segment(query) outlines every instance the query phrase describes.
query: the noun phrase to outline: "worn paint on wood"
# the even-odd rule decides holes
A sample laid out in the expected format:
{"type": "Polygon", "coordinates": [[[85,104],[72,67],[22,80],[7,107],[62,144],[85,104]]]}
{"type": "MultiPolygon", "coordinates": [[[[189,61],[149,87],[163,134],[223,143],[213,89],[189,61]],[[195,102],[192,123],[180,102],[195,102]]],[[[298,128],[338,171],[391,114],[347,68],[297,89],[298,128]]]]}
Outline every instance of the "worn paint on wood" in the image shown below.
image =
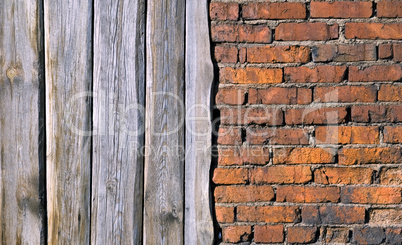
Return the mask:
{"type": "Polygon", "coordinates": [[[44,216],[44,179],[42,175],[44,169],[43,154],[43,127],[41,102],[42,98],[40,91],[43,86],[43,80],[41,76],[41,61],[42,47],[39,12],[41,8],[40,1],[34,0],[19,1],[15,0],[0,1],[0,147],[1,151],[0,166],[0,244],[42,244],[45,230],[43,224],[44,216]]]}
{"type": "Polygon", "coordinates": [[[90,134],[91,126],[91,98],[86,93],[91,90],[92,84],[92,0],[44,0],[45,49],[46,81],[46,112],[47,180],[48,237],[49,244],[89,244],[90,234],[90,204],[91,140],[90,134]]]}
{"type": "Polygon", "coordinates": [[[149,0],[147,8],[146,47],[146,78],[147,82],[146,89],[147,100],[146,105],[146,138],[144,198],[144,244],[183,244],[184,236],[183,232],[184,162],[184,107],[183,103],[184,93],[184,44],[185,0],[149,0]]]}
{"type": "Polygon", "coordinates": [[[186,146],[185,169],[185,244],[193,244],[204,245],[213,243],[214,233],[211,211],[210,199],[210,177],[212,132],[211,119],[211,93],[213,78],[213,67],[210,52],[210,45],[208,21],[208,2],[205,0],[187,0],[186,5],[186,90],[186,146]]]}
{"type": "Polygon", "coordinates": [[[145,39],[145,5],[143,0],[95,1],[94,12],[94,101],[93,115],[94,135],[93,141],[92,198],[91,244],[142,244],[143,166],[144,131],[145,95],[145,65],[144,61],[145,39]]]}

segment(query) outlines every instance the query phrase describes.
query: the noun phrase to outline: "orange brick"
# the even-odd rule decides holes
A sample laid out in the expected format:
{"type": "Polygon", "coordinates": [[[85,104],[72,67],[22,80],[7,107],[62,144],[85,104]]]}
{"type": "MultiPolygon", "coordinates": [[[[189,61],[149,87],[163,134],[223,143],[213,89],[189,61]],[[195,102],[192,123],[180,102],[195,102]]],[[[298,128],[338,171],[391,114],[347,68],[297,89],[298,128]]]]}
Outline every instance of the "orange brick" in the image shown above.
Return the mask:
{"type": "Polygon", "coordinates": [[[341,199],[343,203],[350,203],[371,204],[400,204],[402,200],[401,196],[402,188],[388,187],[354,187],[348,186],[350,187],[343,187],[341,193],[341,199]]]}
{"type": "Polygon", "coordinates": [[[237,62],[238,50],[236,47],[230,46],[222,45],[220,46],[216,46],[215,49],[215,58],[217,62],[231,63],[235,63],[237,62]]]}
{"type": "Polygon", "coordinates": [[[213,182],[216,184],[246,184],[248,181],[248,169],[242,168],[216,168],[214,171],[213,178],[213,182]]]}
{"type": "Polygon", "coordinates": [[[232,207],[225,207],[215,206],[215,212],[216,220],[220,223],[233,223],[234,221],[234,208],[232,207]]]}
{"type": "Polygon", "coordinates": [[[247,135],[247,142],[252,145],[259,145],[263,144],[270,145],[308,145],[308,135],[306,129],[292,128],[291,129],[285,128],[280,128],[276,129],[268,128],[249,128],[246,133],[247,135]]]}
{"type": "Polygon", "coordinates": [[[258,243],[280,243],[284,241],[284,234],[283,229],[284,229],[283,225],[266,225],[260,226],[262,225],[256,225],[258,226],[254,226],[254,241],[258,243]]]}
{"type": "Polygon", "coordinates": [[[383,169],[380,174],[380,184],[383,185],[402,185],[402,168],[390,168],[388,169],[383,169]]]}
{"type": "Polygon", "coordinates": [[[280,149],[274,149],[274,154],[273,163],[276,164],[317,164],[334,163],[336,153],[336,149],[330,148],[284,148],[280,149]]]}
{"type": "Polygon", "coordinates": [[[286,124],[290,125],[305,124],[313,124],[317,125],[322,124],[337,124],[345,122],[347,115],[346,108],[308,108],[306,109],[290,109],[286,110],[285,115],[285,120],[286,124]]]}
{"type": "Polygon", "coordinates": [[[384,142],[389,143],[395,144],[402,143],[402,126],[393,126],[395,127],[390,126],[386,126],[385,128],[384,126],[384,142]]]}
{"type": "Polygon", "coordinates": [[[226,89],[219,89],[219,90],[216,96],[216,103],[219,104],[237,105],[241,105],[245,103],[245,90],[235,89],[228,88],[230,89],[224,88],[226,89]]]}
{"type": "Polygon", "coordinates": [[[210,15],[212,20],[237,20],[239,16],[239,5],[236,3],[230,3],[212,2],[214,3],[210,3],[210,15]]]}
{"type": "Polygon", "coordinates": [[[240,155],[241,150],[237,147],[235,148],[227,148],[221,149],[223,148],[218,149],[218,165],[223,166],[243,165],[242,159],[240,155]]]}
{"type": "Polygon", "coordinates": [[[384,84],[383,86],[382,84],[378,93],[378,100],[381,101],[401,102],[402,100],[402,84],[384,84]]]}
{"type": "Polygon", "coordinates": [[[288,227],[288,232],[287,239],[289,243],[309,243],[314,242],[316,238],[317,228],[315,227],[306,227],[302,226],[304,227],[288,227]]]}
{"type": "Polygon", "coordinates": [[[299,211],[297,207],[291,206],[259,206],[255,207],[245,206],[238,206],[237,211],[237,220],[241,222],[262,222],[277,223],[281,222],[286,223],[290,223],[295,222],[299,220],[299,211]]]}
{"type": "Polygon", "coordinates": [[[372,182],[373,170],[369,168],[351,168],[326,167],[322,168],[314,170],[314,181],[319,184],[371,184],[372,182]]]}
{"type": "Polygon", "coordinates": [[[320,102],[347,102],[345,103],[352,102],[376,102],[376,88],[373,86],[340,86],[338,87],[316,87],[314,91],[314,97],[315,101],[320,102]]]}
{"type": "Polygon", "coordinates": [[[369,126],[322,126],[316,128],[316,143],[319,144],[379,144],[379,127],[369,126]]]}
{"type": "Polygon", "coordinates": [[[247,186],[217,186],[214,191],[215,199],[216,203],[234,203],[255,202],[264,202],[271,201],[274,197],[274,192],[271,186],[261,186],[249,185],[247,186]]]}
{"type": "Polygon", "coordinates": [[[268,148],[264,147],[254,146],[256,147],[245,147],[227,148],[218,150],[219,154],[218,163],[219,165],[224,166],[242,165],[245,163],[260,165],[264,165],[269,162],[270,157],[268,148]]]}
{"type": "Polygon", "coordinates": [[[402,24],[396,23],[345,23],[345,37],[349,39],[357,38],[360,39],[388,39],[397,40],[402,39],[402,24]]]}
{"type": "Polygon", "coordinates": [[[275,40],[292,41],[292,40],[297,41],[317,41],[321,40],[324,41],[332,39],[338,39],[338,24],[328,25],[322,22],[316,22],[314,23],[281,23],[276,27],[275,32],[275,40]]]}
{"type": "Polygon", "coordinates": [[[266,84],[281,83],[283,78],[283,74],[282,69],[273,69],[249,67],[243,68],[235,68],[225,67],[220,69],[219,77],[219,81],[222,83],[246,84],[266,84]]]}
{"type": "Polygon", "coordinates": [[[382,0],[377,3],[377,16],[380,17],[390,17],[388,18],[402,17],[402,1],[398,0],[390,0],[392,1],[386,0],[382,0]]]}
{"type": "Polygon", "coordinates": [[[226,227],[223,227],[222,232],[223,241],[226,242],[228,242],[235,243],[248,241],[251,237],[251,226],[230,226],[226,227]]]}
{"type": "Polygon", "coordinates": [[[257,104],[261,103],[270,105],[271,104],[307,104],[311,103],[312,97],[312,93],[311,89],[305,88],[289,88],[275,87],[271,87],[266,89],[249,89],[249,104],[257,104]]]}
{"type": "Polygon", "coordinates": [[[322,2],[312,1],[310,4],[310,12],[312,18],[370,18],[373,13],[372,6],[372,2],[364,1],[360,1],[356,2],[352,1],[346,1],[326,2],[322,2]]]}
{"type": "Polygon", "coordinates": [[[267,183],[270,184],[274,183],[281,184],[297,184],[306,183],[312,180],[312,173],[310,167],[302,166],[271,166],[267,167],[257,168],[250,170],[250,178],[252,183],[261,184],[267,183]]]}
{"type": "Polygon", "coordinates": [[[251,47],[247,48],[247,61],[251,63],[306,63],[310,61],[310,49],[305,46],[265,46],[263,47],[251,47]]]}
{"type": "Polygon", "coordinates": [[[306,8],[305,4],[301,3],[279,2],[281,3],[250,3],[243,5],[242,10],[242,14],[244,19],[304,19],[306,16],[306,8]]]}
{"type": "Polygon", "coordinates": [[[220,120],[221,124],[229,125],[233,124],[238,125],[257,124],[272,125],[272,126],[277,125],[283,125],[283,115],[282,110],[263,107],[260,108],[223,108],[219,111],[221,112],[220,116],[220,120]]]}
{"type": "Polygon", "coordinates": [[[307,67],[284,67],[284,73],[285,81],[293,83],[322,83],[333,82],[337,83],[342,82],[346,72],[346,67],[340,66],[329,66],[323,65],[325,66],[319,66],[311,68],[307,67]]]}
{"type": "Polygon", "coordinates": [[[264,25],[239,25],[239,40],[240,42],[261,43],[270,43],[272,40],[272,35],[271,31],[268,26],[264,25]]]}
{"type": "Polygon", "coordinates": [[[395,81],[399,80],[402,76],[402,67],[399,65],[391,65],[387,66],[371,66],[364,69],[360,69],[357,67],[350,67],[349,70],[349,81],[354,82],[362,82],[385,81],[395,81]]]}
{"type": "Polygon", "coordinates": [[[237,128],[230,127],[226,128],[220,127],[219,130],[218,134],[218,138],[217,142],[218,144],[227,145],[240,145],[242,142],[241,134],[241,130],[237,128]]]}
{"type": "Polygon", "coordinates": [[[337,187],[326,187],[304,186],[277,186],[277,193],[276,202],[285,202],[308,203],[332,202],[338,202],[340,198],[340,189],[337,187]]]}
{"type": "Polygon", "coordinates": [[[374,163],[385,164],[400,163],[402,160],[402,148],[398,147],[394,148],[344,148],[339,151],[339,164],[344,165],[367,164],[376,164],[374,163]]]}

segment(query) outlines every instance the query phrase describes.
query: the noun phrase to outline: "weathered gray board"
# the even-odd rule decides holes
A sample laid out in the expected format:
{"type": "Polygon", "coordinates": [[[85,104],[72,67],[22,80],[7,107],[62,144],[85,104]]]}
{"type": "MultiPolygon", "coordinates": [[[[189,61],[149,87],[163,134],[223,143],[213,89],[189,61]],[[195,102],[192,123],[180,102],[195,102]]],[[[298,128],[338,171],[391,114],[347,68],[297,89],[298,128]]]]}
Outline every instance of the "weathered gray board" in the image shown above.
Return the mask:
{"type": "Polygon", "coordinates": [[[41,71],[40,56],[42,52],[40,22],[40,1],[34,0],[1,0],[0,5],[0,141],[1,146],[0,169],[0,244],[41,244],[41,236],[43,236],[43,222],[45,210],[41,203],[44,186],[43,179],[44,168],[43,157],[43,122],[40,117],[43,113],[40,106],[41,94],[40,90],[43,89],[43,81],[41,71]]]}
{"type": "Polygon", "coordinates": [[[44,0],[46,92],[46,103],[47,173],[48,240],[49,244],[88,244],[90,237],[90,228],[91,146],[91,100],[85,96],[86,91],[91,91],[92,83],[92,15],[93,9],[92,0],[44,0]]]}
{"type": "Polygon", "coordinates": [[[145,46],[145,5],[143,0],[106,0],[104,1],[95,1],[94,12],[94,71],[93,90],[94,94],[93,120],[94,134],[93,139],[92,204],[91,244],[142,244],[143,160],[144,133],[145,62],[144,52],[145,46]]]}

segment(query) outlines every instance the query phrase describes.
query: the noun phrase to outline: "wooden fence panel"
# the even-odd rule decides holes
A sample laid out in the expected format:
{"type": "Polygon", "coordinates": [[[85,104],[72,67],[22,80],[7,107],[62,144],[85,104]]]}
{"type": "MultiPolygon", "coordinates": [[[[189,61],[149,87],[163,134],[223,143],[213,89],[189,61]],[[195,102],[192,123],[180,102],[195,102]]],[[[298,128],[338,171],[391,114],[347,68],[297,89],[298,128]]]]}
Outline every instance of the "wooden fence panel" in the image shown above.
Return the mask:
{"type": "Polygon", "coordinates": [[[183,101],[184,97],[184,44],[185,0],[149,0],[147,8],[146,47],[146,92],[147,96],[146,107],[146,139],[144,197],[144,244],[183,244],[184,236],[183,232],[184,183],[184,107],[183,101]]]}
{"type": "Polygon", "coordinates": [[[48,234],[48,244],[88,244],[90,235],[90,217],[91,145],[91,101],[86,92],[91,91],[92,83],[92,15],[93,9],[92,0],[44,0],[45,47],[46,83],[46,94],[47,182],[48,234]]]}
{"type": "Polygon", "coordinates": [[[93,141],[92,204],[91,244],[142,244],[143,162],[144,133],[145,93],[145,59],[144,55],[145,45],[145,5],[143,0],[109,0],[107,1],[95,1],[94,12],[94,101],[93,115],[94,135],[93,141]]]}
{"type": "Polygon", "coordinates": [[[0,4],[0,146],[1,151],[0,166],[0,244],[43,244],[44,228],[43,223],[45,211],[43,195],[44,191],[44,161],[43,141],[44,134],[42,98],[43,80],[41,74],[41,61],[42,45],[40,25],[41,19],[39,14],[41,8],[40,1],[30,0],[21,1],[15,0],[2,0],[0,4]]]}

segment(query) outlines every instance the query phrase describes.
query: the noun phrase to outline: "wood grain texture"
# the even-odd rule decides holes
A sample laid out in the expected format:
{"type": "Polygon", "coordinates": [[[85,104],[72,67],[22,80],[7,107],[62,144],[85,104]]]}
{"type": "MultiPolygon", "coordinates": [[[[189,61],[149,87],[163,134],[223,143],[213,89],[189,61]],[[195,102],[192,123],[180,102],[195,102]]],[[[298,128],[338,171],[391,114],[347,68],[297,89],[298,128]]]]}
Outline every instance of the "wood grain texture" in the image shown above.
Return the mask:
{"type": "Polygon", "coordinates": [[[186,143],[185,172],[185,244],[195,244],[204,245],[213,243],[214,231],[211,213],[210,182],[211,150],[211,139],[212,133],[211,116],[212,112],[211,107],[211,93],[213,78],[213,67],[210,52],[210,45],[208,21],[208,4],[207,0],[187,0],[186,5],[186,74],[185,78],[186,96],[186,143]]]}
{"type": "Polygon", "coordinates": [[[41,31],[39,27],[40,19],[39,13],[41,8],[40,1],[34,0],[19,1],[15,0],[2,0],[0,4],[0,146],[1,150],[0,169],[0,244],[43,244],[43,222],[44,216],[43,197],[44,187],[43,178],[40,174],[44,169],[43,156],[43,121],[39,121],[43,115],[40,105],[41,96],[40,91],[43,86],[43,80],[40,74],[41,56],[42,50],[41,31]]]}
{"type": "Polygon", "coordinates": [[[144,244],[183,244],[184,240],[183,228],[184,186],[184,108],[183,102],[184,96],[184,74],[185,0],[149,0],[147,7],[146,46],[146,93],[147,97],[146,106],[146,138],[144,196],[144,244]]]}
{"type": "Polygon", "coordinates": [[[145,5],[143,0],[109,0],[105,1],[95,1],[94,12],[94,100],[93,116],[94,134],[93,142],[92,203],[91,244],[142,244],[143,164],[144,133],[145,127],[144,117],[145,109],[145,59],[144,55],[145,47],[145,5]]]}
{"type": "Polygon", "coordinates": [[[93,9],[92,0],[44,0],[45,47],[46,83],[46,108],[47,184],[48,232],[48,244],[88,244],[90,237],[90,205],[91,141],[90,133],[91,127],[91,98],[86,93],[92,89],[92,15],[93,9]]]}

